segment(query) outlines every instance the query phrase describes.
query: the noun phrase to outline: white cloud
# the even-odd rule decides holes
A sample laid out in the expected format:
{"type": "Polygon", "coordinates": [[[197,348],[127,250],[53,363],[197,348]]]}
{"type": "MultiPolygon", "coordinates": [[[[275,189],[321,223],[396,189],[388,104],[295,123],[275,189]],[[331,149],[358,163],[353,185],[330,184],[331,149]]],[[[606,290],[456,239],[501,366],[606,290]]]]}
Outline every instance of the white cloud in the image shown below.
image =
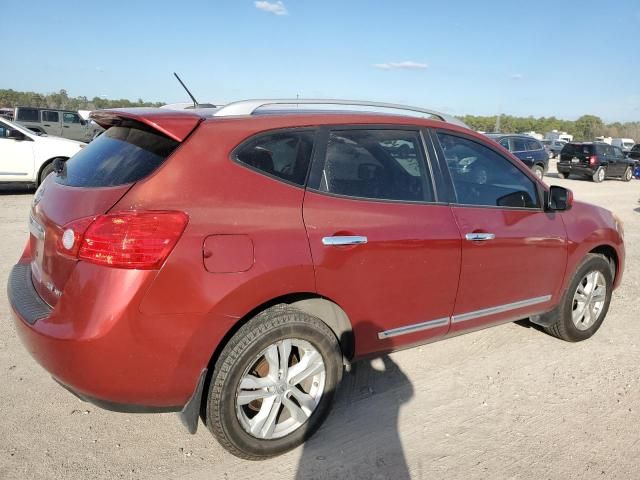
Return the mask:
{"type": "Polygon", "coordinates": [[[260,10],[278,15],[288,15],[288,12],[283,2],[279,0],[275,2],[271,2],[264,0],[260,1],[255,1],[254,3],[256,8],[260,10]]]}
{"type": "Polygon", "coordinates": [[[520,73],[516,73],[511,75],[511,79],[515,80],[519,80],[523,79],[524,75],[520,73]]]}
{"type": "Polygon", "coordinates": [[[394,69],[425,69],[429,66],[424,63],[420,63],[412,61],[404,61],[400,62],[392,62],[376,64],[372,65],[376,68],[387,70],[394,69]]]}

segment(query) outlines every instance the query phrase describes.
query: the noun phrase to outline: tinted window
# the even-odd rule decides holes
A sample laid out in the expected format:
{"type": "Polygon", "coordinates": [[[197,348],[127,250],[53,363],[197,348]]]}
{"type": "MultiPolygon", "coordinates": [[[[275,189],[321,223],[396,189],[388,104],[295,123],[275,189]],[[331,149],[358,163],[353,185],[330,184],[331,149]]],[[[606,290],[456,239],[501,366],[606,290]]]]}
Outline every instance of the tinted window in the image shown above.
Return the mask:
{"type": "Polygon", "coordinates": [[[581,144],[573,144],[569,143],[571,144],[567,144],[562,148],[561,155],[566,156],[564,155],[571,156],[576,156],[591,155],[592,150],[593,146],[588,144],[587,145],[581,144]]]}
{"type": "Polygon", "coordinates": [[[260,136],[239,148],[235,155],[236,160],[255,169],[301,186],[305,184],[306,177],[312,152],[314,136],[314,131],[289,131],[260,136]]]}
{"type": "Polygon", "coordinates": [[[504,138],[500,140],[499,144],[505,148],[505,149],[510,150],[509,140],[508,138],[504,138]]]}
{"type": "Polygon", "coordinates": [[[9,136],[9,132],[10,128],[9,126],[0,121],[0,138],[6,138],[9,136]]]}
{"type": "Polygon", "coordinates": [[[527,151],[526,145],[526,141],[524,139],[518,138],[512,138],[511,141],[512,141],[513,147],[512,151],[517,152],[527,151]]]}
{"type": "Polygon", "coordinates": [[[450,171],[456,194],[458,203],[473,205],[530,208],[535,208],[539,206],[537,190],[534,182],[509,161],[493,150],[477,142],[463,138],[439,132],[438,137],[450,171]]]}
{"type": "Polygon", "coordinates": [[[43,111],[42,114],[42,121],[45,122],[59,122],[59,114],[58,112],[50,111],[43,111]]]}
{"type": "Polygon", "coordinates": [[[177,146],[177,142],[151,130],[143,130],[133,125],[122,124],[109,129],[66,162],[63,172],[55,178],[57,182],[66,185],[80,187],[104,187],[120,185],[136,182],[148,175],[164,162],[177,146]]]}
{"type": "Polygon", "coordinates": [[[530,140],[526,140],[526,142],[527,150],[531,151],[535,150],[539,150],[543,148],[541,144],[537,141],[532,139],[530,140]]]}
{"type": "Polygon", "coordinates": [[[80,123],[80,118],[78,114],[72,113],[63,113],[63,122],[72,124],[73,123],[80,123]]]}
{"type": "Polygon", "coordinates": [[[17,120],[22,121],[39,122],[39,110],[30,108],[19,108],[18,113],[17,120]]]}
{"type": "Polygon", "coordinates": [[[363,198],[414,201],[434,201],[434,197],[430,177],[427,173],[425,163],[420,145],[421,141],[419,133],[414,131],[388,130],[348,130],[331,132],[328,142],[326,156],[319,189],[329,193],[363,198]]]}

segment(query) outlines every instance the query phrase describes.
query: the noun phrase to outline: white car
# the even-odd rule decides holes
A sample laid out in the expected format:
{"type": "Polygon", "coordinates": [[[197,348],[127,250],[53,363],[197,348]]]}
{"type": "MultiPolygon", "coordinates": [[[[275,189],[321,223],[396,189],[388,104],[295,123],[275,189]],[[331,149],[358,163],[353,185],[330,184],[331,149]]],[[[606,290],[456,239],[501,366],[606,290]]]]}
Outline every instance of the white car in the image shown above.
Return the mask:
{"type": "Polygon", "coordinates": [[[75,154],[87,144],[81,142],[58,137],[54,137],[35,133],[26,128],[4,119],[0,119],[0,182],[21,182],[39,185],[47,175],[53,172],[54,159],[60,158],[66,160],[75,154]]]}

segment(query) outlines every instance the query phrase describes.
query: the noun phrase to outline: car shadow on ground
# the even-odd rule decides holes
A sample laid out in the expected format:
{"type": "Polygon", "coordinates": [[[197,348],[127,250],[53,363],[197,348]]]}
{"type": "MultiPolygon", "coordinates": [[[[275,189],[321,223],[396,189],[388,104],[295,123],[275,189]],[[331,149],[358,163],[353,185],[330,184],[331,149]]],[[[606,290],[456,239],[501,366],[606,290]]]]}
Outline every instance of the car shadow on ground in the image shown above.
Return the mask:
{"type": "Polygon", "coordinates": [[[640,213],[640,207],[638,207],[634,209],[635,212],[640,213]]]}
{"type": "Polygon", "coordinates": [[[0,195],[23,195],[32,194],[35,192],[35,188],[31,185],[17,184],[13,184],[10,183],[6,184],[0,184],[0,195]]]}
{"type": "Polygon", "coordinates": [[[388,355],[370,360],[365,360],[354,363],[351,372],[345,374],[336,395],[336,402],[323,427],[305,443],[295,479],[333,479],[337,478],[360,479],[394,479],[401,480],[410,478],[398,430],[398,420],[401,406],[413,396],[413,388],[408,378],[388,355]]]}

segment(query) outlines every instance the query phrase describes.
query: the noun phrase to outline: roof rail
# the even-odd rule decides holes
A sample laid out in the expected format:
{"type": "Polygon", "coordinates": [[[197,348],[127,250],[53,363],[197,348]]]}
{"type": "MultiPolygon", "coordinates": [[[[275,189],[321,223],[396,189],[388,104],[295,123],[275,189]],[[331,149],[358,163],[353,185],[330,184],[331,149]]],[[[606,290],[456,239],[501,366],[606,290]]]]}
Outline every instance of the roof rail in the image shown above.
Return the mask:
{"type": "Polygon", "coordinates": [[[352,100],[330,99],[253,99],[234,102],[225,105],[215,112],[213,116],[234,116],[253,115],[260,107],[279,105],[289,105],[293,106],[306,105],[318,105],[372,107],[379,109],[386,109],[417,113],[429,116],[439,120],[468,128],[469,127],[460,120],[450,115],[444,114],[433,110],[398,104],[352,100]]]}

